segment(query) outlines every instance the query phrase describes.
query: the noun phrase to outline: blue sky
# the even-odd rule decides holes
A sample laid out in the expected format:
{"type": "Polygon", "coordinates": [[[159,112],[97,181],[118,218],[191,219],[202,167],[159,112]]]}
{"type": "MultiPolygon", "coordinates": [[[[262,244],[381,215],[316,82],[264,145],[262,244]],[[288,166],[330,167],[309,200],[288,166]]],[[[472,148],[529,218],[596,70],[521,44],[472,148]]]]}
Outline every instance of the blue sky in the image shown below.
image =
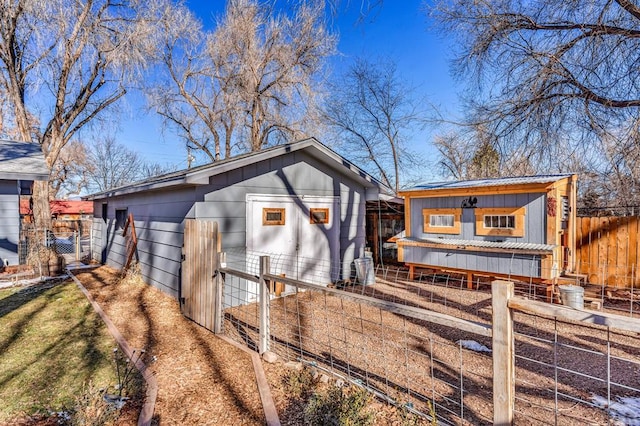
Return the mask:
{"type": "MultiPolygon", "coordinates": [[[[428,18],[423,10],[423,0],[384,1],[383,5],[369,14],[364,20],[358,22],[360,0],[341,0],[339,14],[333,18],[333,24],[340,37],[338,48],[339,54],[331,60],[330,67],[336,72],[350,65],[355,57],[390,58],[398,64],[398,73],[411,86],[415,87],[417,98],[424,98],[441,109],[445,115],[452,116],[459,114],[457,93],[460,89],[450,76],[449,65],[451,47],[429,27],[428,18]]],[[[152,112],[148,112],[140,106],[142,100],[134,95],[125,106],[119,131],[116,134],[117,140],[152,161],[162,164],[171,164],[181,168],[186,168],[186,149],[170,131],[163,131],[161,120],[152,112]]],[[[188,0],[187,4],[200,18],[207,27],[212,25],[213,17],[223,12],[225,2],[221,0],[209,1],[188,0]]],[[[434,153],[430,143],[434,129],[427,129],[413,136],[412,148],[429,159],[433,159],[434,153]]],[[[423,180],[431,180],[434,175],[425,175],[423,180]]]]}

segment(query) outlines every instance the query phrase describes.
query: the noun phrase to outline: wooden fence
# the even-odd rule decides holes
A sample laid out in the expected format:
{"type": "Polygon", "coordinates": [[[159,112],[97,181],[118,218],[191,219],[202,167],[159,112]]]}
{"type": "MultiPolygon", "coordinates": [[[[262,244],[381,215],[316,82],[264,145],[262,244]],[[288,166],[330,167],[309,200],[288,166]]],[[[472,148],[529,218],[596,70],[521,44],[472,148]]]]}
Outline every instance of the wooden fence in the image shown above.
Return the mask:
{"type": "Polygon", "coordinates": [[[578,217],[576,227],[576,268],[579,273],[586,275],[589,283],[598,284],[614,287],[628,288],[640,286],[640,252],[638,235],[640,228],[640,217],[578,217]]]}

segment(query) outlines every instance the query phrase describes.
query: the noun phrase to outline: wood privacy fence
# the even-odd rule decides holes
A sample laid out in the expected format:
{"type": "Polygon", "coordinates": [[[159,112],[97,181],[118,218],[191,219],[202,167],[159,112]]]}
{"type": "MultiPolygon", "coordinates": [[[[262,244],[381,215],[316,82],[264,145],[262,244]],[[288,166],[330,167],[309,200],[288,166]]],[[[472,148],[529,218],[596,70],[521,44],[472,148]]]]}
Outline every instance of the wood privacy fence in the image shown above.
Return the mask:
{"type": "Polygon", "coordinates": [[[636,287],[640,285],[640,251],[638,235],[640,228],[640,217],[578,217],[576,227],[576,268],[579,274],[586,275],[589,283],[624,288],[636,287]]]}

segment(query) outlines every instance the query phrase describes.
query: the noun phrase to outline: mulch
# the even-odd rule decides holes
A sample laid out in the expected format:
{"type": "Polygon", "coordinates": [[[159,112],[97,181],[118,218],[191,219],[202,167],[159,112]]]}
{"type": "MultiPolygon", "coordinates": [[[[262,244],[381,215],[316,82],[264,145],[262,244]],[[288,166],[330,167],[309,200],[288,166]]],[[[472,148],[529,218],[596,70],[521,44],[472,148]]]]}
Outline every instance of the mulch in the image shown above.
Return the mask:
{"type": "Polygon", "coordinates": [[[145,362],[156,377],[158,390],[153,423],[165,425],[205,424],[253,425],[266,424],[250,355],[217,337],[211,332],[182,316],[176,300],[143,282],[139,277],[129,277],[123,280],[117,270],[104,266],[92,270],[75,274],[114,323],[131,347],[145,350],[145,362]]]}

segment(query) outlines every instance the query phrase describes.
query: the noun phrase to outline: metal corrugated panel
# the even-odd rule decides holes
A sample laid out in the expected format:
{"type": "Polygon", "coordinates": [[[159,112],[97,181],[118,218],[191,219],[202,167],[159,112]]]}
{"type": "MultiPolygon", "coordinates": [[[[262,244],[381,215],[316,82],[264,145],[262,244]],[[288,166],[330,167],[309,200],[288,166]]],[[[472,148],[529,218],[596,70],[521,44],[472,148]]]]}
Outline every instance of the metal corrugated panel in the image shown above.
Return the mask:
{"type": "Polygon", "coordinates": [[[421,184],[411,188],[406,189],[403,191],[416,191],[442,189],[468,188],[485,187],[505,185],[533,184],[538,183],[549,183],[572,176],[571,174],[558,174],[556,175],[544,175],[502,178],[488,179],[483,179],[463,181],[435,182],[421,184]]]}
{"type": "Polygon", "coordinates": [[[528,250],[547,251],[552,252],[555,247],[554,245],[530,243],[508,242],[500,242],[477,240],[467,240],[443,238],[425,238],[421,239],[413,238],[403,238],[398,241],[409,241],[424,242],[432,244],[449,245],[461,246],[478,247],[495,248],[511,250],[528,250]]]}

